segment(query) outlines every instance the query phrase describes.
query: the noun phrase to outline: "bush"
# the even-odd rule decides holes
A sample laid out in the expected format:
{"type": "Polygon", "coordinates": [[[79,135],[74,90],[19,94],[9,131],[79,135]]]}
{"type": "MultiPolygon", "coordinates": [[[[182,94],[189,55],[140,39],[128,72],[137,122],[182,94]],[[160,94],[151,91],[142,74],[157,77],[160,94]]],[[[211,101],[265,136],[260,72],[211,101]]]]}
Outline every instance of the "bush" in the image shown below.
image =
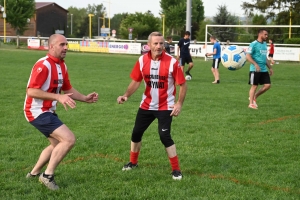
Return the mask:
{"type": "Polygon", "coordinates": [[[179,41],[181,38],[181,36],[177,35],[172,35],[173,41],[179,41]]]}
{"type": "Polygon", "coordinates": [[[291,38],[289,39],[288,37],[286,40],[285,38],[285,43],[288,44],[300,44],[300,38],[291,38]]]}

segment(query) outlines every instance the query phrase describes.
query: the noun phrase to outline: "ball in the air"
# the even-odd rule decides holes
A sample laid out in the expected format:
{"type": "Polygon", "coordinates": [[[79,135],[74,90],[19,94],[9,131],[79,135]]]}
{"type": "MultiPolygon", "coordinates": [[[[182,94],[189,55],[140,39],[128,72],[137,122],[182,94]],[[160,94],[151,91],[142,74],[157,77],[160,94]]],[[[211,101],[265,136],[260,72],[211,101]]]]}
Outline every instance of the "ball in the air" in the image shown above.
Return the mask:
{"type": "Polygon", "coordinates": [[[237,45],[231,45],[222,50],[221,57],[221,61],[224,67],[230,70],[236,70],[240,69],[245,65],[246,61],[246,54],[244,50],[240,47],[237,45]]]}

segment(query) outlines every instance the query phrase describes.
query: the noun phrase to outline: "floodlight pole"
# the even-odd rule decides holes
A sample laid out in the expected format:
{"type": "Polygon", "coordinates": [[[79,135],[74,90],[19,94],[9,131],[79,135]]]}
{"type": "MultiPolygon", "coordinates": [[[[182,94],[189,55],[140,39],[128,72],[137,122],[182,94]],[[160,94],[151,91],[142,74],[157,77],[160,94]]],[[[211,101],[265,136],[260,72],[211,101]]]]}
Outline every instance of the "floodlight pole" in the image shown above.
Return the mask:
{"type": "MultiPolygon", "coordinates": [[[[191,34],[191,21],[192,13],[191,15],[192,7],[192,0],[187,0],[186,5],[186,31],[189,31],[191,34]]],[[[192,38],[192,35],[190,35],[190,38],[192,38]]]]}
{"type": "Polygon", "coordinates": [[[6,43],[6,0],[4,0],[4,9],[3,13],[4,25],[4,38],[3,42],[6,43]]]}
{"type": "Polygon", "coordinates": [[[161,14],[163,24],[162,22],[162,27],[163,25],[162,29],[163,27],[162,32],[164,38],[165,28],[165,15],[163,14],[161,14]]]}
{"type": "Polygon", "coordinates": [[[71,36],[72,34],[73,24],[73,20],[72,17],[73,19],[73,14],[71,14],[71,36]]]}
{"type": "Polygon", "coordinates": [[[289,26],[290,24],[289,29],[289,40],[291,37],[291,29],[292,19],[291,21],[292,12],[290,8],[290,17],[289,26]]]}
{"type": "Polygon", "coordinates": [[[88,14],[89,18],[89,37],[91,40],[91,17],[95,16],[92,14],[88,14]]]}

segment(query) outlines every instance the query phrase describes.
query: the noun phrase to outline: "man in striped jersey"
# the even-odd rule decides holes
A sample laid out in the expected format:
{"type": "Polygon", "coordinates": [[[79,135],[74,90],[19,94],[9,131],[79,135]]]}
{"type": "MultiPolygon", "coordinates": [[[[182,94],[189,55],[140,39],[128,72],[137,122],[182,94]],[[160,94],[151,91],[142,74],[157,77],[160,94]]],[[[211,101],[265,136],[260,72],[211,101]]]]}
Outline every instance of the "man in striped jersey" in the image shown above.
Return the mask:
{"type": "Polygon", "coordinates": [[[146,130],[155,119],[158,119],[158,130],[161,142],[162,142],[166,149],[172,169],[172,175],[173,179],[178,180],[182,179],[182,174],[180,169],[174,141],[173,141],[170,133],[171,129],[172,117],[180,114],[184,100],[186,95],[187,87],[184,75],[177,60],[170,55],[164,52],[164,39],[161,33],[157,32],[152,32],[148,38],[148,46],[150,47],[150,51],[146,54],[140,57],[136,63],[130,75],[132,80],[125,93],[117,98],[117,102],[120,104],[124,103],[139,87],[142,81],[145,83],[145,89],[136,118],[135,124],[132,132],[131,141],[130,162],[124,166],[122,170],[130,170],[138,166],[138,158],[141,147],[142,137],[146,130]],[[176,102],[176,85],[179,85],[179,94],[176,102]]]}
{"type": "Polygon", "coordinates": [[[84,95],[80,93],[71,85],[68,74],[67,67],[64,61],[68,47],[67,39],[63,35],[55,34],[50,36],[48,44],[49,48],[48,55],[38,60],[33,67],[31,73],[27,86],[26,95],[24,106],[24,113],[27,120],[31,124],[41,132],[48,138],[50,145],[43,150],[34,168],[28,173],[26,177],[29,178],[39,177],[39,181],[52,190],[60,189],[54,181],[54,173],[56,168],[70,150],[71,150],[75,143],[75,137],[71,130],[59,119],[56,113],[56,106],[58,102],[62,104],[67,111],[67,107],[75,108],[76,104],[75,100],[90,103],[95,103],[98,99],[98,94],[94,92],[87,95],[84,95]],[[44,173],[40,173],[42,169],[48,162],[48,164],[44,173]],[[64,93],[60,94],[62,90],[64,93]]]}

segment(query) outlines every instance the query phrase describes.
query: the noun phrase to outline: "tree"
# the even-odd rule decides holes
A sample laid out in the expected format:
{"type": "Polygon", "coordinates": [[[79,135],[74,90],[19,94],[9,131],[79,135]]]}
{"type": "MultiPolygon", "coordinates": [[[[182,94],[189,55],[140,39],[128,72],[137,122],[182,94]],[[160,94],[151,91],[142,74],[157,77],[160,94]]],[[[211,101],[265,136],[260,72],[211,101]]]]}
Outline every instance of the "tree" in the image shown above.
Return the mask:
{"type": "Polygon", "coordinates": [[[116,14],[112,17],[111,22],[111,28],[112,30],[116,30],[117,31],[117,35],[118,35],[120,31],[120,27],[122,20],[123,20],[130,14],[126,13],[120,13],[116,14]]]}
{"type": "Polygon", "coordinates": [[[77,37],[77,38],[82,37],[84,36],[84,32],[86,31],[82,31],[82,24],[84,24],[85,20],[87,17],[87,10],[84,8],[80,8],[72,7],[72,6],[68,8],[69,13],[68,14],[68,21],[69,37],[77,37]],[[72,35],[70,35],[71,33],[70,29],[71,27],[71,13],[72,15],[72,35]]]}
{"type": "MultiPolygon", "coordinates": [[[[213,18],[213,20],[214,24],[223,25],[237,25],[238,23],[238,19],[236,16],[232,15],[228,12],[227,7],[226,5],[221,5],[219,6],[218,7],[218,12],[213,18]]],[[[236,28],[228,27],[214,27],[213,29],[214,33],[213,33],[217,38],[223,42],[228,41],[226,40],[233,41],[237,40],[236,28]]]]}
{"type": "Polygon", "coordinates": [[[300,8],[300,4],[299,0],[252,0],[252,3],[247,2],[243,2],[241,6],[242,6],[242,8],[245,12],[245,14],[250,15],[254,15],[254,11],[259,11],[262,13],[263,13],[267,14],[266,18],[275,18],[278,12],[287,11],[298,12],[299,14],[300,8]]]}
{"type": "MultiPolygon", "coordinates": [[[[165,15],[166,25],[168,32],[173,35],[175,30],[176,31],[180,33],[183,33],[186,29],[185,24],[186,26],[186,0],[161,0],[160,5],[162,9],[161,13],[165,15]]],[[[192,3],[192,37],[199,28],[201,22],[204,18],[204,9],[202,0],[193,0],[192,3]]]]}
{"type": "MultiPolygon", "coordinates": [[[[272,23],[273,21],[275,25],[289,25],[290,20],[292,21],[292,25],[296,25],[300,24],[300,1],[298,0],[252,0],[252,3],[244,2],[243,1],[242,7],[246,14],[250,16],[253,16],[255,11],[261,12],[261,13],[265,15],[267,20],[272,20],[272,23]]],[[[277,34],[276,38],[281,41],[288,36],[288,28],[284,28],[280,29],[276,28],[273,28],[268,31],[270,32],[276,33],[281,33],[279,37],[277,34]],[[282,38],[282,34],[283,36],[285,38],[282,38]]],[[[299,36],[300,30],[296,29],[294,34],[292,35],[297,37],[297,33],[299,36]]]]}
{"type": "MultiPolygon", "coordinates": [[[[29,19],[33,17],[35,12],[35,0],[9,0],[11,1],[6,1],[6,21],[10,24],[12,28],[16,30],[16,34],[19,35],[23,35],[26,29],[27,31],[28,19],[29,19]]],[[[0,0],[0,5],[3,5],[4,1],[0,0]]]]}
{"type": "MultiPolygon", "coordinates": [[[[89,19],[88,14],[94,14],[94,17],[91,17],[92,23],[92,35],[97,36],[98,34],[98,24],[100,27],[104,24],[101,24],[102,19],[98,17],[103,17],[105,14],[106,8],[102,5],[104,4],[95,5],[97,4],[88,4],[87,8],[82,8],[70,7],[68,8],[69,14],[69,22],[70,20],[70,14],[74,14],[72,16],[72,20],[73,36],[75,37],[79,37],[88,36],[89,34],[89,19]],[[97,23],[99,22],[100,24],[97,23]]],[[[105,27],[108,27],[108,23],[106,19],[105,27]]],[[[70,23],[68,23],[69,31],[70,29],[70,23]]]]}
{"type": "Polygon", "coordinates": [[[150,33],[154,31],[160,30],[161,24],[161,22],[159,18],[154,17],[154,15],[150,12],[143,13],[139,12],[134,13],[136,14],[129,14],[126,18],[122,20],[120,27],[120,34],[123,39],[127,39],[129,33],[128,29],[131,28],[133,29],[132,36],[132,38],[145,39],[147,39],[150,33]]]}
{"type": "MultiPolygon", "coordinates": [[[[213,23],[210,19],[207,19],[203,20],[200,24],[198,31],[196,33],[196,37],[198,41],[205,41],[205,34],[206,26],[207,24],[211,24],[213,23]]],[[[209,29],[208,32],[211,32],[209,29]]]]}

